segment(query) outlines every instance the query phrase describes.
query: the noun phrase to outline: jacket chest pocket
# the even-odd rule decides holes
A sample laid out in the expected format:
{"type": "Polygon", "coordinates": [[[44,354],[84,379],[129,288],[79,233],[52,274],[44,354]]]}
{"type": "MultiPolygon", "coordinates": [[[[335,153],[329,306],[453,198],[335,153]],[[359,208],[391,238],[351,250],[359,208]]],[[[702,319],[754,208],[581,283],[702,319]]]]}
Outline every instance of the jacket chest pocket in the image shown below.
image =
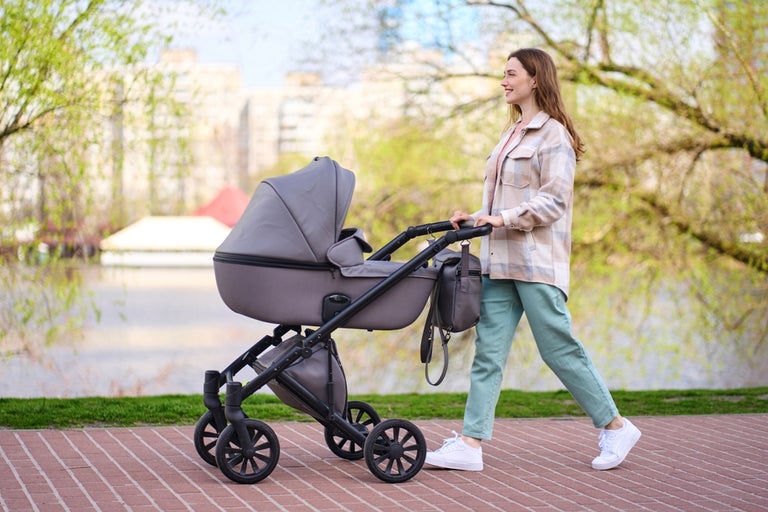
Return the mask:
{"type": "Polygon", "coordinates": [[[536,148],[532,146],[518,146],[506,156],[505,160],[502,166],[501,181],[504,186],[509,186],[517,188],[523,188],[528,187],[531,183],[532,174],[536,166],[535,159],[536,148]]]}

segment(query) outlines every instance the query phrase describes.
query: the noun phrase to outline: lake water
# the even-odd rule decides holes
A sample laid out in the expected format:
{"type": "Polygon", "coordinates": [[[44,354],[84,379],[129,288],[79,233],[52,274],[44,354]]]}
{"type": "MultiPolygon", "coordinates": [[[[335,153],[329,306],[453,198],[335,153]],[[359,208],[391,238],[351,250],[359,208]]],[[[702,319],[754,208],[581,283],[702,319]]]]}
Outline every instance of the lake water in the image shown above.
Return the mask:
{"type": "MultiPolygon", "coordinates": [[[[221,370],[262,337],[275,327],[231,312],[219,297],[212,268],[108,268],[95,266],[84,269],[86,283],[101,314],[100,320],[89,318],[83,337],[58,343],[33,355],[16,355],[0,362],[0,397],[25,397],[127,396],[201,393],[205,369],[221,370]]],[[[768,385],[765,362],[756,366],[724,348],[687,351],[688,357],[670,351],[674,343],[661,339],[658,346],[632,347],[633,340],[624,338],[608,343],[584,342],[611,389],[710,388],[768,385]]],[[[426,384],[423,365],[419,361],[419,346],[422,323],[420,319],[404,330],[371,333],[358,330],[337,330],[335,335],[350,394],[467,391],[471,346],[469,336],[453,335],[449,372],[443,384],[436,388],[426,384]]],[[[515,343],[503,387],[526,390],[554,390],[563,387],[539,359],[525,324],[521,324],[519,339],[515,343]]],[[[430,373],[436,378],[442,365],[438,353],[430,373]]],[[[241,380],[246,381],[253,375],[244,370],[241,380]]]]}

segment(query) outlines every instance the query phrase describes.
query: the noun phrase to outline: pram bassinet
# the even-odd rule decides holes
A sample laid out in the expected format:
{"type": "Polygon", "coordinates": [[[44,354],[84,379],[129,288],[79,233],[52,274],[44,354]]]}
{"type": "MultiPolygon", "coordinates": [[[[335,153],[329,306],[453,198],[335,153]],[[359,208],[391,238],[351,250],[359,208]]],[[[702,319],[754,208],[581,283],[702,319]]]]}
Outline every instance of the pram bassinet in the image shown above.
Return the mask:
{"type": "MultiPolygon", "coordinates": [[[[218,289],[225,304],[236,312],[261,321],[289,325],[320,325],[383,279],[391,275],[402,265],[398,262],[364,260],[363,253],[372,251],[359,229],[343,229],[355,184],[354,174],[326,156],[314,159],[307,167],[287,175],[266,179],[259,185],[241,218],[214,254],[214,269],[218,289]]],[[[413,323],[424,308],[437,276],[437,268],[429,266],[416,269],[376,300],[375,307],[365,308],[347,321],[343,327],[376,330],[398,329],[413,323]]]]}

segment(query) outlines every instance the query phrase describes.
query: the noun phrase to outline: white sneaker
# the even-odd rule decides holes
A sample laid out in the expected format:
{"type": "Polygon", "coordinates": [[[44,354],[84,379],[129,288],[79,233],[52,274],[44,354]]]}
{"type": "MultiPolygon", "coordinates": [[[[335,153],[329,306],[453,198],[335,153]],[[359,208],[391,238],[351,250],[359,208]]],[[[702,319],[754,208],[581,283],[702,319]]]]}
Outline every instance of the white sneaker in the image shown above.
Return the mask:
{"type": "Polygon", "coordinates": [[[640,430],[636,427],[627,419],[623,418],[624,425],[621,429],[615,430],[602,430],[599,436],[599,446],[601,450],[601,454],[592,461],[592,468],[598,470],[606,470],[614,468],[623,462],[629,452],[640,438],[641,434],[640,430]]]}
{"type": "Polygon", "coordinates": [[[435,451],[428,451],[426,455],[425,463],[434,466],[447,469],[452,469],[470,471],[482,471],[483,467],[482,456],[482,447],[474,448],[465,444],[457,432],[453,432],[454,437],[445,440],[441,448],[435,451]]]}

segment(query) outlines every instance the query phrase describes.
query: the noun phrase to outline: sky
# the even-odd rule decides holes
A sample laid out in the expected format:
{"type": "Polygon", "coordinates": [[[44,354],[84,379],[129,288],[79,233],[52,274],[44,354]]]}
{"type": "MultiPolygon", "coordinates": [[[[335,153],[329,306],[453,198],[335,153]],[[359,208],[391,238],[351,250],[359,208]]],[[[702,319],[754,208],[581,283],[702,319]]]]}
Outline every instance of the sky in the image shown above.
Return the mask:
{"type": "Polygon", "coordinates": [[[286,71],[301,68],[296,56],[304,55],[303,48],[315,38],[321,24],[319,2],[315,0],[227,0],[220,3],[227,9],[228,14],[216,22],[201,20],[194,15],[176,11],[181,24],[174,43],[173,48],[191,48],[196,50],[200,62],[237,64],[240,68],[246,87],[271,87],[281,85],[286,71]]]}
{"type": "MultiPolygon", "coordinates": [[[[274,87],[282,85],[286,71],[305,70],[317,70],[319,66],[356,67],[365,57],[346,42],[339,41],[335,48],[330,41],[335,34],[330,31],[352,28],[352,22],[346,18],[341,18],[340,7],[329,5],[321,0],[206,0],[227,10],[227,14],[216,21],[204,19],[188,7],[182,10],[176,2],[168,18],[179,24],[173,48],[194,48],[201,62],[235,64],[239,66],[246,87],[274,87]],[[326,39],[323,45],[317,44],[322,37],[326,39]]],[[[432,3],[416,1],[410,8],[411,18],[405,20],[402,29],[406,37],[415,40],[425,37],[422,43],[429,45],[429,39],[436,35],[448,36],[440,31],[439,18],[432,3]]],[[[460,29],[463,38],[478,38],[477,9],[455,11],[460,18],[454,19],[454,29],[460,29]]],[[[365,35],[355,32],[361,45],[365,46],[365,35]]]]}

